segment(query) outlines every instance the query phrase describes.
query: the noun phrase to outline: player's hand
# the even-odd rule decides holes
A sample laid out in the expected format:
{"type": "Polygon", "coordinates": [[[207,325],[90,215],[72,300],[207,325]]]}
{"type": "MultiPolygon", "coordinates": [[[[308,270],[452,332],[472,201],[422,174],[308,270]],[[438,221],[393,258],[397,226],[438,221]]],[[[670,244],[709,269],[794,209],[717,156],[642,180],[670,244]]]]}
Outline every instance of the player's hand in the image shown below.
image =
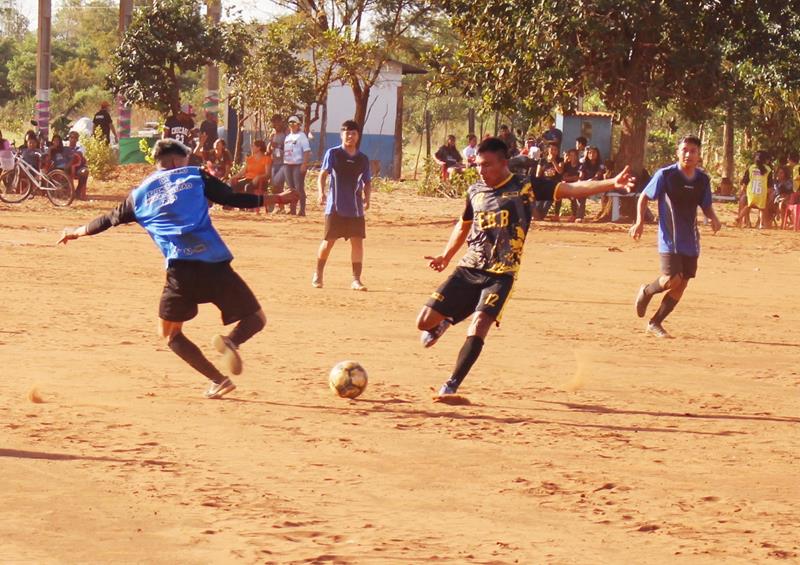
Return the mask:
{"type": "Polygon", "coordinates": [[[78,238],[76,230],[69,228],[65,228],[62,232],[61,236],[56,244],[62,244],[66,245],[69,240],[73,240],[78,238]]]}
{"type": "Polygon", "coordinates": [[[715,216],[716,217],[711,218],[711,227],[714,234],[716,234],[721,228],[721,223],[719,219],[715,216]]]}
{"type": "Polygon", "coordinates": [[[438,272],[442,271],[446,268],[449,263],[448,259],[441,255],[437,256],[425,256],[424,258],[429,261],[429,267],[434,270],[438,272]]]}
{"type": "Polygon", "coordinates": [[[370,201],[369,199],[365,199],[364,202],[364,210],[368,210],[370,207],[370,201]]]}
{"type": "Polygon", "coordinates": [[[618,189],[622,189],[629,193],[633,191],[636,178],[631,175],[629,166],[625,166],[625,168],[614,178],[615,188],[618,189]]]}
{"type": "Polygon", "coordinates": [[[635,240],[639,240],[643,232],[644,226],[643,222],[635,222],[629,230],[629,235],[635,240]]]}
{"type": "Polygon", "coordinates": [[[319,206],[325,206],[326,202],[326,198],[324,194],[319,194],[318,197],[318,202],[319,206]]]}

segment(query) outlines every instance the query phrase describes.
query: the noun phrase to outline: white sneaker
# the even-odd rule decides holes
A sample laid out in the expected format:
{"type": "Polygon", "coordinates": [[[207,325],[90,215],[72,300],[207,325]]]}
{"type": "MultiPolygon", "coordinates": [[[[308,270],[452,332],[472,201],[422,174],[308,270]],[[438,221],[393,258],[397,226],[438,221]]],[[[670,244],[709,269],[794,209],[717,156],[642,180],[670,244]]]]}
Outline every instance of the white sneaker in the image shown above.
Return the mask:
{"type": "Polygon", "coordinates": [[[204,394],[207,399],[218,399],[236,389],[236,385],[232,382],[230,378],[226,378],[225,380],[219,383],[213,383],[204,394]]]}
{"type": "Polygon", "coordinates": [[[420,338],[422,345],[426,348],[432,347],[452,324],[452,322],[448,319],[443,319],[437,326],[430,330],[422,331],[420,338]]]}
{"type": "Polygon", "coordinates": [[[351,284],[351,289],[355,291],[367,291],[367,288],[360,280],[356,279],[351,284]]]}
{"type": "Polygon", "coordinates": [[[311,283],[313,288],[323,288],[323,282],[322,277],[321,277],[315,272],[313,276],[312,277],[312,281],[311,283]]]}
{"type": "Polygon", "coordinates": [[[664,339],[672,339],[672,337],[663,327],[660,323],[649,322],[646,329],[647,332],[656,337],[664,339]]]}
{"type": "Polygon", "coordinates": [[[212,344],[217,351],[223,355],[222,362],[227,371],[235,375],[241,374],[243,369],[243,363],[238,351],[238,347],[227,337],[218,334],[213,337],[212,344]]]}

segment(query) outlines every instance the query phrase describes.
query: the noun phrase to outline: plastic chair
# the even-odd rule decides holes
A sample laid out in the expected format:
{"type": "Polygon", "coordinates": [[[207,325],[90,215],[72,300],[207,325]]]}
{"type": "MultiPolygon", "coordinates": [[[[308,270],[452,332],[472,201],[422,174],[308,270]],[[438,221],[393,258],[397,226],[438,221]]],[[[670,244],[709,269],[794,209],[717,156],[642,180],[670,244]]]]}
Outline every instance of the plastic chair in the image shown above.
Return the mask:
{"type": "Polygon", "coordinates": [[[794,232],[800,230],[800,204],[791,204],[786,206],[784,210],[781,226],[781,229],[785,229],[787,225],[788,216],[791,214],[794,232]]]}

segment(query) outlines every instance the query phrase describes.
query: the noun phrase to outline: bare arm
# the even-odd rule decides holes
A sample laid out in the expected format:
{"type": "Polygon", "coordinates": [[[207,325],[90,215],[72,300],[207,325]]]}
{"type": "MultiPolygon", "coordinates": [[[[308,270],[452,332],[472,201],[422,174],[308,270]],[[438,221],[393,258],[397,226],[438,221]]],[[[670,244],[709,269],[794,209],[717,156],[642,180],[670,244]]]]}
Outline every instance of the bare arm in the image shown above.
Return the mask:
{"type": "Polygon", "coordinates": [[[441,271],[445,269],[455,254],[465,242],[472,222],[460,219],[452,231],[450,237],[443,253],[437,256],[425,256],[429,261],[429,267],[437,271],[441,271]]]}
{"type": "Polygon", "coordinates": [[[702,209],[705,216],[711,221],[711,225],[713,233],[718,232],[721,228],[721,223],[716,214],[712,206],[708,206],[707,208],[702,209]]]}
{"type": "Polygon", "coordinates": [[[329,174],[326,170],[321,170],[319,175],[317,184],[318,192],[318,202],[320,206],[325,206],[326,196],[325,187],[329,174]]]}
{"type": "Polygon", "coordinates": [[[634,186],[635,178],[630,175],[629,167],[625,167],[617,176],[610,179],[602,180],[588,180],[569,183],[563,182],[559,184],[557,191],[557,198],[581,198],[608,191],[614,189],[621,189],[630,192],[634,186]]]}
{"type": "Polygon", "coordinates": [[[643,232],[644,224],[645,211],[647,207],[649,199],[643,191],[637,203],[637,217],[636,221],[629,231],[629,235],[635,240],[639,240],[643,232]]]}
{"type": "Polygon", "coordinates": [[[363,190],[364,206],[365,210],[369,209],[370,205],[371,191],[371,181],[366,181],[364,184],[363,190]]]}

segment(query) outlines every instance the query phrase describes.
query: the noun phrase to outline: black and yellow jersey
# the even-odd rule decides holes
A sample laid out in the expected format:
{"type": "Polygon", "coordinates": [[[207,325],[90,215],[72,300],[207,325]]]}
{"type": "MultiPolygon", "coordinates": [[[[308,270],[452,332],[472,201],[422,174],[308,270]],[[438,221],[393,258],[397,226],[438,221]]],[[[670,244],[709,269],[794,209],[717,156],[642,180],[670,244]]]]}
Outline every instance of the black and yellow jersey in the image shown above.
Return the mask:
{"type": "Polygon", "coordinates": [[[461,218],[463,222],[471,222],[470,230],[467,238],[467,251],[459,263],[459,266],[483,270],[490,273],[515,275],[519,268],[525,240],[533,214],[534,203],[538,200],[554,200],[558,183],[544,178],[530,178],[511,174],[503,183],[493,188],[480,181],[470,186],[467,192],[466,206],[461,218]]]}

